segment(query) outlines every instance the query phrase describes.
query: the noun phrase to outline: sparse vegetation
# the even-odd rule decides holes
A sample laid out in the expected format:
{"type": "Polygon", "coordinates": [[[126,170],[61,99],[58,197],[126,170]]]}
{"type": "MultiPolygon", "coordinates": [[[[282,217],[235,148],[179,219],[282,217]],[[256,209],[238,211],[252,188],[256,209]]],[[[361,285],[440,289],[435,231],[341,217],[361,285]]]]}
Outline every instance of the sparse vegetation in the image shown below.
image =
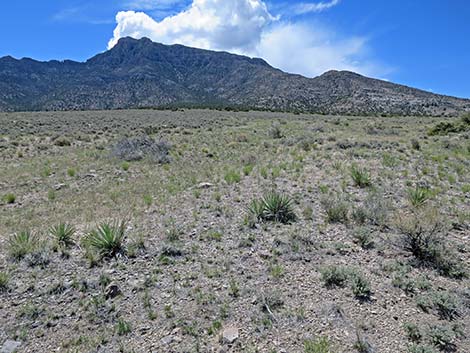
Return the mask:
{"type": "Polygon", "coordinates": [[[304,343],[304,352],[307,353],[330,353],[332,352],[330,343],[327,337],[321,337],[314,340],[306,340],[304,343]]]}
{"type": "Polygon", "coordinates": [[[369,174],[365,169],[360,167],[356,164],[352,164],[351,169],[351,177],[355,185],[361,188],[369,187],[371,184],[371,180],[369,174]]]}
{"type": "Polygon", "coordinates": [[[256,199],[252,201],[248,209],[249,213],[255,220],[264,222],[269,221],[277,222],[286,224],[295,221],[297,217],[292,207],[292,200],[287,196],[271,190],[271,192],[267,193],[259,200],[256,199]]]}
{"type": "Polygon", "coordinates": [[[38,237],[29,231],[22,231],[11,236],[8,240],[8,251],[11,257],[16,260],[22,260],[26,255],[33,254],[38,248],[39,244],[38,237]]]}
{"type": "Polygon", "coordinates": [[[5,202],[8,204],[14,204],[16,201],[16,197],[13,193],[9,193],[5,195],[3,199],[4,199],[4,203],[5,202]]]}
{"type": "Polygon", "coordinates": [[[331,223],[347,223],[349,216],[349,204],[341,197],[337,195],[326,195],[321,198],[321,203],[326,213],[327,217],[327,221],[331,223]]]}
{"type": "Polygon", "coordinates": [[[53,238],[58,247],[66,248],[75,242],[73,238],[75,233],[76,233],[76,229],[72,225],[65,223],[60,223],[50,228],[49,233],[53,238]]]}
{"type": "Polygon", "coordinates": [[[470,184],[468,132],[423,137],[426,130],[445,118],[329,116],[263,112],[126,110],[109,112],[64,112],[0,114],[0,156],[7,167],[0,174],[0,225],[0,312],[0,324],[7,338],[23,342],[21,349],[41,353],[51,346],[65,352],[209,351],[215,347],[250,352],[352,352],[357,351],[429,353],[469,350],[469,339],[465,335],[468,307],[467,278],[470,214],[467,189],[470,184]],[[143,134],[153,141],[168,141],[171,163],[156,163],[148,154],[129,161],[112,153],[120,140],[140,138],[143,134]],[[351,177],[351,163],[369,175],[370,187],[359,187],[351,177]],[[29,240],[14,242],[17,256],[13,256],[10,238],[28,228],[29,240]],[[54,146],[54,136],[66,136],[72,143],[71,147],[54,146]],[[268,133],[273,121],[279,122],[280,138],[274,138],[268,133]],[[7,192],[16,195],[15,203],[10,205],[2,198],[7,192]],[[419,141],[420,150],[413,150],[412,139],[419,141]]]}
{"type": "Polygon", "coordinates": [[[102,257],[110,257],[114,256],[123,250],[123,243],[125,238],[126,222],[124,221],[116,221],[113,223],[103,223],[89,233],[86,238],[86,243],[102,257]]]}

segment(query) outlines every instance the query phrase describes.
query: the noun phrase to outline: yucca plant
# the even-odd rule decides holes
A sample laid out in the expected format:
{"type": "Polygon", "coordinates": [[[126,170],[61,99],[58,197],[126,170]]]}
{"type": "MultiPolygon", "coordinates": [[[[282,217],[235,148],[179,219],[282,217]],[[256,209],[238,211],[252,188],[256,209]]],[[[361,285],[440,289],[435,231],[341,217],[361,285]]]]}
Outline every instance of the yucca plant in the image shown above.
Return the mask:
{"type": "Polygon", "coordinates": [[[112,257],[119,253],[123,248],[123,244],[125,237],[125,231],[127,223],[124,221],[117,222],[112,223],[103,223],[89,233],[86,239],[88,245],[99,253],[100,256],[105,257],[112,257]]]}
{"type": "Polygon", "coordinates": [[[253,200],[248,208],[249,213],[258,221],[271,221],[285,224],[296,220],[296,215],[292,208],[292,200],[287,196],[273,191],[266,194],[259,200],[253,200]]]}
{"type": "Polygon", "coordinates": [[[371,185],[371,180],[368,172],[364,169],[355,164],[354,163],[351,167],[351,176],[356,186],[363,188],[367,187],[371,185]]]}
{"type": "Polygon", "coordinates": [[[290,197],[278,193],[273,191],[269,193],[263,197],[264,209],[264,214],[263,218],[268,221],[273,221],[283,223],[288,223],[296,220],[296,216],[292,208],[292,201],[290,197]]]}
{"type": "Polygon", "coordinates": [[[416,188],[411,188],[407,190],[407,194],[408,200],[412,206],[417,207],[419,207],[426,203],[430,197],[430,194],[429,189],[418,186],[414,187],[416,188]]]}
{"type": "Polygon", "coordinates": [[[49,229],[49,233],[54,239],[57,245],[61,247],[67,247],[72,244],[73,244],[73,237],[76,231],[76,230],[72,225],[65,223],[60,223],[54,226],[53,226],[49,229]]]}
{"type": "Polygon", "coordinates": [[[7,243],[9,253],[11,257],[17,260],[21,260],[23,258],[27,255],[33,253],[37,248],[39,243],[37,236],[33,235],[30,231],[22,231],[11,236],[7,243]]]}

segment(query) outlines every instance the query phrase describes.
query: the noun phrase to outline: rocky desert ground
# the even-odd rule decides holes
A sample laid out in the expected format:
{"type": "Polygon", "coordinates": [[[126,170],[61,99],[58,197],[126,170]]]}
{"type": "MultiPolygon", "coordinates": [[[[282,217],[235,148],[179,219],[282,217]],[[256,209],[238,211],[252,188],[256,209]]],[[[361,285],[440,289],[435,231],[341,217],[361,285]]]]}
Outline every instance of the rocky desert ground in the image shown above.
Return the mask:
{"type": "Polygon", "coordinates": [[[468,277],[470,239],[470,118],[361,117],[205,110],[122,110],[83,112],[1,113],[0,120],[0,341],[1,352],[203,352],[337,353],[354,352],[398,353],[470,352],[470,289],[468,277]]]}

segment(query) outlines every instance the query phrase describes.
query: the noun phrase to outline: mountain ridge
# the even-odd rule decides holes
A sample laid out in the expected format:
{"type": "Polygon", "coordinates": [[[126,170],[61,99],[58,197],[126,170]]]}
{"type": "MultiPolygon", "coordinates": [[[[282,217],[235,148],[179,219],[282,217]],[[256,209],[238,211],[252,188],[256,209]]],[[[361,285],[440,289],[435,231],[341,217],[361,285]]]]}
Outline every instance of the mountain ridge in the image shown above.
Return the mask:
{"type": "Polygon", "coordinates": [[[152,42],[149,38],[138,39],[127,38],[120,39],[116,46],[83,62],[68,60],[59,61],[55,60],[43,62],[28,58],[16,59],[10,56],[0,57],[0,111],[113,109],[178,106],[192,106],[209,107],[213,106],[331,114],[402,115],[455,115],[470,110],[470,100],[437,94],[389,82],[371,78],[349,71],[331,70],[313,78],[287,73],[271,66],[262,59],[188,47],[179,44],[167,45],[152,42]]]}

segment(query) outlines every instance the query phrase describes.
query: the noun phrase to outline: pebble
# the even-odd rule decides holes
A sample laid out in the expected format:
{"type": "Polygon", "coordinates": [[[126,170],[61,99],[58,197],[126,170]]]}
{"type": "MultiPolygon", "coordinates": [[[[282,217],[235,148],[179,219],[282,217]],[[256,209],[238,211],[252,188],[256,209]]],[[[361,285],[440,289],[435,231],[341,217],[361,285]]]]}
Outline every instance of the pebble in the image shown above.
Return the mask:
{"type": "Polygon", "coordinates": [[[233,344],[238,338],[239,337],[239,333],[238,328],[232,327],[229,327],[225,328],[222,335],[222,339],[223,343],[229,344],[233,344]]]}
{"type": "Polygon", "coordinates": [[[17,351],[21,344],[21,342],[11,340],[7,340],[3,345],[1,348],[0,353],[12,353],[17,351]]]}

